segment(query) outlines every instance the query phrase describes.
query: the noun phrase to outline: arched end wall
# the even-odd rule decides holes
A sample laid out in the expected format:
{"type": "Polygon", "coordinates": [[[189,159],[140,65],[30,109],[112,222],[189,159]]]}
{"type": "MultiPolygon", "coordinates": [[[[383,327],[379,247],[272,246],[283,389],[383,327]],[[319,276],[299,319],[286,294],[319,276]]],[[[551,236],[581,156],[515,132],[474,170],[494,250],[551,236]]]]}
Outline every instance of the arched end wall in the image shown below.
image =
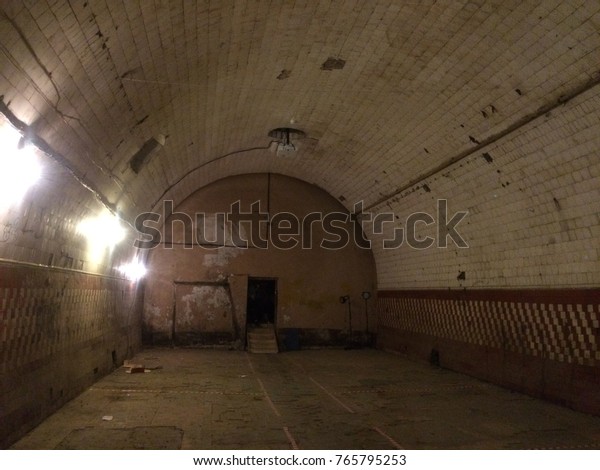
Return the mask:
{"type": "MultiPolygon", "coordinates": [[[[277,282],[275,325],[282,348],[293,347],[291,337],[301,347],[343,345],[351,339],[366,342],[376,327],[374,307],[376,284],[375,267],[371,251],[356,246],[352,241],[354,224],[350,222],[348,211],[337,201],[321,189],[296,179],[276,174],[250,174],[226,178],[200,189],[180,204],[161,230],[162,243],[149,254],[149,273],[146,285],[143,330],[146,344],[208,345],[223,344],[244,348],[249,278],[273,279],[277,282]],[[223,225],[217,214],[230,215],[237,200],[244,218],[260,211],[269,214],[271,224],[257,223],[255,235],[261,235],[269,244],[264,250],[255,243],[246,248],[234,247],[230,229],[225,230],[225,241],[216,243],[219,247],[209,246],[211,241],[218,240],[215,229],[223,225]],[[279,226],[289,228],[295,235],[275,237],[276,216],[298,220],[298,230],[291,229],[288,223],[280,221],[279,226]],[[340,236],[348,235],[348,242],[328,248],[321,247],[321,242],[340,240],[340,236]],[[199,219],[206,230],[204,241],[198,238],[199,219]],[[186,240],[185,223],[189,219],[193,238],[186,240]],[[278,240],[298,244],[287,249],[278,244],[278,240]],[[374,297],[365,303],[362,292],[369,292],[374,297]],[[340,297],[348,295],[351,303],[340,303],[340,297]],[[336,213],[337,221],[329,219],[331,226],[324,220],[336,213]]],[[[253,230],[247,222],[240,224],[240,238],[249,238],[253,230]]]]}

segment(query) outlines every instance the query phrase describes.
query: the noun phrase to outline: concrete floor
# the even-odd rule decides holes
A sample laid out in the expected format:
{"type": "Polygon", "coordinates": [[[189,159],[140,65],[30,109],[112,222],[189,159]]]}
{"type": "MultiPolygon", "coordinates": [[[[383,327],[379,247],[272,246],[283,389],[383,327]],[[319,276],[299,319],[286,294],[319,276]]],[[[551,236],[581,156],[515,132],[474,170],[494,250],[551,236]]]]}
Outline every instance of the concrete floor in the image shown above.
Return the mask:
{"type": "Polygon", "coordinates": [[[233,351],[151,349],[140,353],[135,360],[160,369],[138,374],[126,374],[124,367],[116,370],[69,403],[14,445],[14,449],[372,449],[600,449],[600,418],[589,416],[493,386],[465,376],[376,350],[329,350],[290,352],[273,355],[253,355],[233,351]]]}

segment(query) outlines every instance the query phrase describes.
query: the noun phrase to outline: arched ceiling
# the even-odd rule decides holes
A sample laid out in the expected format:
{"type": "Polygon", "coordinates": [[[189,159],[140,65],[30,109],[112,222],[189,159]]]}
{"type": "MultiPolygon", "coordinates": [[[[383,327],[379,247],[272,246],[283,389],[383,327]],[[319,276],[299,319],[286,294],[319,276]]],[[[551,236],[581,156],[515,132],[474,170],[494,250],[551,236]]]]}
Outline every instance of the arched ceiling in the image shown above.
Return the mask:
{"type": "Polygon", "coordinates": [[[262,171],[278,172],[316,184],[349,205],[360,199],[371,205],[498,134],[598,78],[600,66],[600,3],[589,1],[257,1],[123,1],[109,0],[2,2],[0,13],[0,93],[11,112],[66,160],[73,170],[130,219],[152,208],[164,197],[180,201],[201,186],[228,175],[262,171]],[[280,157],[269,147],[269,130],[287,126],[301,129],[308,137],[298,142],[298,153],[280,157]],[[161,134],[166,136],[165,144],[137,174],[129,168],[129,161],[148,139],[161,134]]]}

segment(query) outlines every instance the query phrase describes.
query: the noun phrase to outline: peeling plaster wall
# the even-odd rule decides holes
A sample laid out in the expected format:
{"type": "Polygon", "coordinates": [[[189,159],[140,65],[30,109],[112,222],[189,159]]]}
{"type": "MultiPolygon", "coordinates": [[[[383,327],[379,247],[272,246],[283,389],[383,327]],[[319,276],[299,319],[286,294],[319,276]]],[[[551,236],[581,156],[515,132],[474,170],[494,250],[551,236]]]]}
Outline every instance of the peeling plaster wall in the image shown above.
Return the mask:
{"type": "MultiPolygon", "coordinates": [[[[364,332],[367,326],[364,303],[360,295],[363,291],[375,292],[376,287],[375,267],[371,252],[351,244],[339,250],[327,250],[316,246],[309,250],[298,246],[288,251],[271,247],[267,249],[226,247],[210,248],[195,246],[187,248],[178,243],[184,242],[183,224],[177,221],[173,226],[174,248],[156,247],[150,253],[144,312],[144,340],[152,344],[169,343],[199,345],[221,343],[242,347],[245,336],[245,317],[247,277],[277,278],[278,284],[276,324],[281,338],[288,330],[297,329],[304,347],[344,342],[349,329],[348,307],[339,302],[339,296],[350,295],[352,300],[352,327],[355,332],[364,332]],[[175,292],[182,283],[196,284],[196,289],[208,288],[211,283],[220,283],[231,296],[230,300],[223,295],[187,292],[181,296],[175,292]],[[193,314],[187,327],[179,321],[180,309],[193,314]],[[195,295],[193,304],[189,302],[189,295],[195,295]]],[[[261,209],[270,213],[291,212],[301,220],[310,212],[347,212],[341,204],[319,188],[289,177],[263,174],[253,174],[226,178],[201,189],[177,206],[176,211],[193,215],[199,212],[210,214],[229,211],[232,203],[241,200],[241,211],[249,211],[252,203],[259,200],[261,209]]],[[[314,241],[320,242],[319,230],[314,226],[314,241]]],[[[372,333],[375,325],[374,316],[369,323],[372,333]]]]}
{"type": "Polygon", "coordinates": [[[175,284],[175,324],[172,331],[176,335],[175,340],[180,343],[201,342],[209,342],[219,338],[223,341],[234,341],[237,329],[235,325],[233,302],[228,283],[201,283],[197,284],[175,284]]]}

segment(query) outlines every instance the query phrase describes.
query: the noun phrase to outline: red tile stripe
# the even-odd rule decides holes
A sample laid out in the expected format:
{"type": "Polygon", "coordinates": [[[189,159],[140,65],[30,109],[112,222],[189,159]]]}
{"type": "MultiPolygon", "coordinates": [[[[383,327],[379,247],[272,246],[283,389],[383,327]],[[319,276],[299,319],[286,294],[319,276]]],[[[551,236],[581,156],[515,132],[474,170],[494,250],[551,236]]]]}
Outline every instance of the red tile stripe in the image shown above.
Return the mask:
{"type": "Polygon", "coordinates": [[[380,328],[390,328],[425,334],[478,345],[502,349],[563,362],[594,366],[600,365],[600,289],[585,289],[539,290],[529,291],[525,290],[439,291],[435,290],[421,291],[384,291],[378,294],[378,319],[380,328]]]}

